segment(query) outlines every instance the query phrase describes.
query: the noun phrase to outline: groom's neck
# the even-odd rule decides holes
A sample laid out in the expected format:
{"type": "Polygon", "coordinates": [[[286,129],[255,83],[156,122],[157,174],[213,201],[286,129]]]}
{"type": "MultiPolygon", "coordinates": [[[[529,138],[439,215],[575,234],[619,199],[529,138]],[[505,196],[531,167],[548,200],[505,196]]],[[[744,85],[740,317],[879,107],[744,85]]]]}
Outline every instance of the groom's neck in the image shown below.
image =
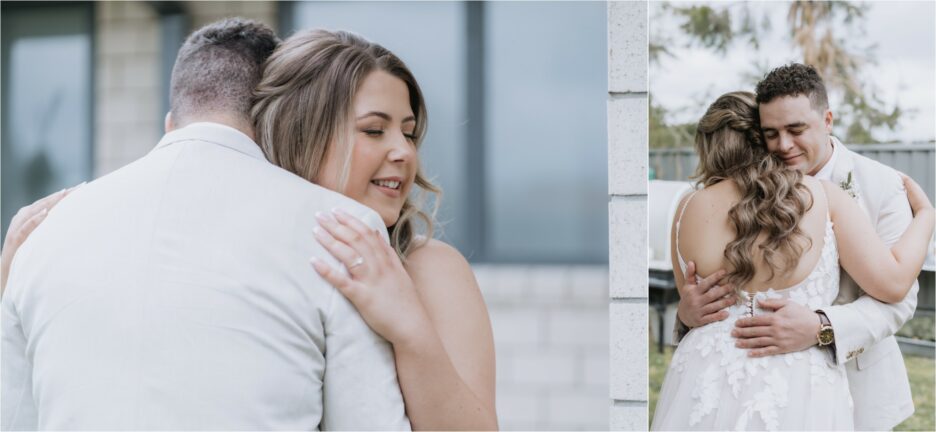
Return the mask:
{"type": "Polygon", "coordinates": [[[833,141],[830,135],[826,144],[827,150],[826,154],[823,161],[815,166],[808,174],[809,175],[813,176],[820,172],[831,160],[834,150],[834,146],[833,141]]]}
{"type": "Polygon", "coordinates": [[[206,122],[216,123],[233,128],[245,134],[252,140],[256,142],[254,128],[239,116],[233,114],[221,112],[213,112],[211,113],[203,113],[192,116],[188,116],[182,124],[168,124],[166,128],[167,133],[175,129],[181,128],[193,123],[206,122]]]}

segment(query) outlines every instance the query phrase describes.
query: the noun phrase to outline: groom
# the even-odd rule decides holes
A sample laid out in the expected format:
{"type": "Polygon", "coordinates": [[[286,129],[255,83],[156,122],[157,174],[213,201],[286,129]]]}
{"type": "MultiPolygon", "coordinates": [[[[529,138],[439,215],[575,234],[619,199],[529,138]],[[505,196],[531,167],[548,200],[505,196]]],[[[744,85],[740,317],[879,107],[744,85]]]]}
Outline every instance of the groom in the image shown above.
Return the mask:
{"type": "Polygon", "coordinates": [[[167,133],[148,155],[77,190],[59,203],[16,253],[2,303],[2,429],[187,429],[258,430],[281,429],[409,429],[390,345],[370,329],[350,303],[307,264],[312,255],[338,265],[314,239],[315,213],[341,207],[387,235],[380,218],[371,210],[343,196],[321,188],[267,162],[255,141],[249,114],[252,89],[260,79],[263,63],[279,42],[272,30],[257,22],[233,19],[208,25],[192,34],[181,48],[172,73],[167,133]]]}
{"type": "MultiPolygon", "coordinates": [[[[776,313],[738,320],[733,332],[739,347],[752,349],[753,356],[764,356],[800,351],[818,344],[827,347],[834,362],[845,364],[854,405],[854,425],[858,430],[889,430],[910,416],[914,410],[906,369],[894,335],[913,314],[917,303],[918,283],[914,283],[906,297],[898,304],[884,304],[865,294],[843,270],[839,294],[832,307],[814,311],[805,306],[784,300],[764,300],[759,305],[776,313]]],[[[902,182],[895,170],[849,150],[831,134],[833,119],[823,81],[813,67],[795,63],[772,70],[756,87],[761,127],[768,149],[785,161],[788,166],[820,179],[835,182],[852,196],[873,223],[878,234],[888,246],[896,243],[913,218],[902,182]]],[[[678,313],[677,335],[682,336],[687,330],[722,316],[701,316],[707,289],[724,290],[710,280],[703,285],[683,288],[678,313]]]]}

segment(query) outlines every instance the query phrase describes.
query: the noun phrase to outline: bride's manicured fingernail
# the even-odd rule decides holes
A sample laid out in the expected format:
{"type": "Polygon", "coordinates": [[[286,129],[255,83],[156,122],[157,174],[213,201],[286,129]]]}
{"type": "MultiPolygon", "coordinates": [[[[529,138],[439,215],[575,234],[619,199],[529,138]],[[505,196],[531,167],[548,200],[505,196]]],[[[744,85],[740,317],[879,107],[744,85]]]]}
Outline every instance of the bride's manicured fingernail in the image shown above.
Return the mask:
{"type": "Polygon", "coordinates": [[[315,217],[320,221],[325,222],[329,222],[331,219],[323,212],[320,211],[315,213],[315,217]]]}
{"type": "Polygon", "coordinates": [[[339,208],[332,208],[331,211],[336,217],[343,218],[344,218],[350,215],[349,214],[343,210],[339,208]]]}
{"type": "Polygon", "coordinates": [[[321,236],[325,233],[324,232],[323,228],[319,226],[315,226],[313,229],[313,233],[317,236],[321,236]]]}
{"type": "Polygon", "coordinates": [[[311,257],[309,260],[309,264],[315,269],[318,271],[321,271],[324,264],[319,258],[315,257],[311,257]]]}

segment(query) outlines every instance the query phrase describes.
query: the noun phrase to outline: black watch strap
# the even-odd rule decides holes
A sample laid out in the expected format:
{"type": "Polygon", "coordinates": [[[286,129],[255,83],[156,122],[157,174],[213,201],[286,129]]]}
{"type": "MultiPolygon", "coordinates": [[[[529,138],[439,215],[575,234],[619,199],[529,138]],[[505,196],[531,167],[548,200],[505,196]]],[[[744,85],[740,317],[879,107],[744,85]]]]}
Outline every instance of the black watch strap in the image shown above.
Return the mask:
{"type": "Polygon", "coordinates": [[[815,313],[819,316],[820,322],[820,332],[822,332],[827,326],[831,334],[831,341],[827,344],[823,345],[820,338],[820,347],[829,348],[834,356],[835,354],[835,338],[834,331],[832,328],[831,322],[825,312],[821,310],[816,310],[815,313]]]}
{"type": "Polygon", "coordinates": [[[831,322],[823,310],[819,310],[814,311],[819,315],[820,321],[822,325],[826,325],[831,326],[831,322]]]}

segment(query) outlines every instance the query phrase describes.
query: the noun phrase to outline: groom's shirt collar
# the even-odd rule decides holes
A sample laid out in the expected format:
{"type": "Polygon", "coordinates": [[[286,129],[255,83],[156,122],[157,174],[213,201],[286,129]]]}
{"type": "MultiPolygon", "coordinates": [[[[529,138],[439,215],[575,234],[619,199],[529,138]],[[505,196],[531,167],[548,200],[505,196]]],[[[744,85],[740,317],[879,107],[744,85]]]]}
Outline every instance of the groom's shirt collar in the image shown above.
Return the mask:
{"type": "Polygon", "coordinates": [[[813,177],[820,180],[832,181],[833,173],[839,151],[839,147],[841,143],[837,141],[834,137],[830,136],[830,142],[832,146],[832,154],[827,162],[813,177]]]}
{"type": "Polygon", "coordinates": [[[207,122],[197,122],[172,131],[164,135],[154,150],[159,149],[177,143],[187,141],[202,141],[226,147],[257,159],[266,160],[259,146],[249,137],[237,129],[219,123],[207,122]]]}

